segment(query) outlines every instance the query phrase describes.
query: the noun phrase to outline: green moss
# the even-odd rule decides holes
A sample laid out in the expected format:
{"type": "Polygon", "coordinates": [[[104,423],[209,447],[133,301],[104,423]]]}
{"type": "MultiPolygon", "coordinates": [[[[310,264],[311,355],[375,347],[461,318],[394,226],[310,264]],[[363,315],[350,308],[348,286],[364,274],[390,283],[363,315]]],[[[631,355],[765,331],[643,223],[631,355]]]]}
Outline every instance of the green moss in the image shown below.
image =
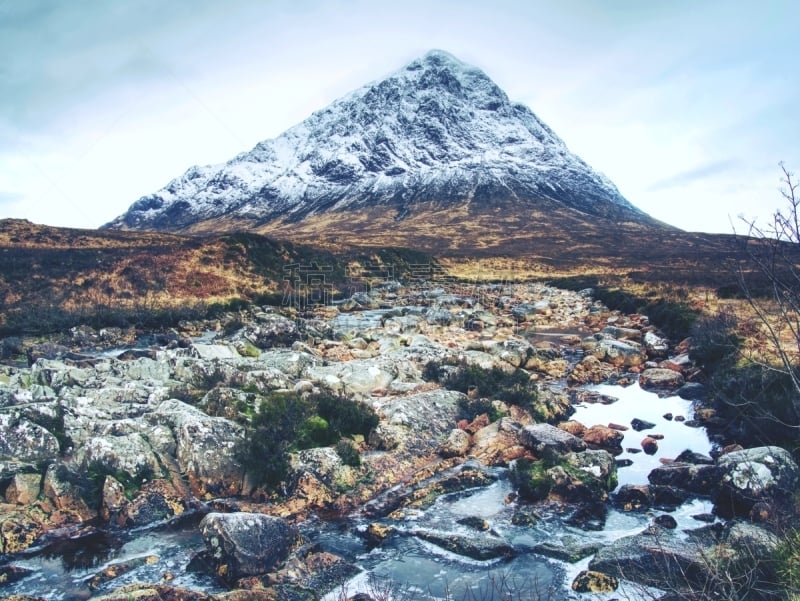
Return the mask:
{"type": "Polygon", "coordinates": [[[547,471],[551,466],[547,465],[545,461],[535,461],[525,458],[520,458],[515,463],[510,472],[511,481],[517,488],[521,498],[534,502],[546,499],[550,492],[553,483],[551,478],[547,471]]]}

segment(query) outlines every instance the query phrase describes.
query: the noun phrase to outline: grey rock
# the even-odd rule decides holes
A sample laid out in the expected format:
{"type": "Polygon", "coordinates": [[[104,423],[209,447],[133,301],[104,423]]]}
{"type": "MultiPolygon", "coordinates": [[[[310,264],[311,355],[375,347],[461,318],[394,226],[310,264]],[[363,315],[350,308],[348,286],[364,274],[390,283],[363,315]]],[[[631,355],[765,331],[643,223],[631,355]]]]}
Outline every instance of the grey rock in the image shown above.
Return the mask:
{"type": "Polygon", "coordinates": [[[298,531],[282,518],[265,515],[239,512],[230,514],[212,513],[205,516],[199,526],[208,554],[218,576],[229,582],[234,582],[242,577],[262,575],[271,572],[278,564],[286,559],[299,540],[298,531]]]}
{"type": "Polygon", "coordinates": [[[166,425],[172,430],[176,443],[176,458],[181,469],[187,476],[194,492],[200,497],[237,494],[240,492],[244,471],[236,456],[237,443],[243,438],[243,427],[227,419],[208,416],[195,408],[175,399],[171,399],[161,403],[154,412],[146,415],[147,420],[156,425],[166,425]]]}
{"type": "Polygon", "coordinates": [[[642,388],[648,390],[674,390],[680,388],[684,383],[684,379],[681,373],[669,369],[659,368],[652,368],[644,370],[640,375],[639,383],[642,388]]]}
{"type": "Polygon", "coordinates": [[[54,435],[44,428],[26,419],[7,414],[0,414],[0,459],[12,459],[23,462],[30,462],[34,463],[52,460],[58,456],[60,450],[58,441],[54,435]]]}
{"type": "Polygon", "coordinates": [[[445,533],[429,530],[415,530],[412,534],[417,537],[456,554],[482,561],[501,558],[511,558],[517,553],[512,546],[504,540],[498,537],[488,535],[484,536],[478,535],[465,536],[457,534],[445,533]]]}
{"type": "Polygon", "coordinates": [[[716,464],[721,471],[720,485],[715,500],[716,512],[725,517],[736,515],[746,515],[756,502],[776,503],[788,501],[796,490],[800,476],[800,470],[790,454],[784,449],[774,446],[767,446],[736,451],[722,455],[716,464]]]}
{"type": "Polygon", "coordinates": [[[551,452],[564,454],[575,451],[582,451],[586,449],[586,445],[581,439],[558,428],[549,424],[535,424],[524,427],[521,431],[519,435],[520,442],[527,448],[536,453],[546,453],[551,452]]]}

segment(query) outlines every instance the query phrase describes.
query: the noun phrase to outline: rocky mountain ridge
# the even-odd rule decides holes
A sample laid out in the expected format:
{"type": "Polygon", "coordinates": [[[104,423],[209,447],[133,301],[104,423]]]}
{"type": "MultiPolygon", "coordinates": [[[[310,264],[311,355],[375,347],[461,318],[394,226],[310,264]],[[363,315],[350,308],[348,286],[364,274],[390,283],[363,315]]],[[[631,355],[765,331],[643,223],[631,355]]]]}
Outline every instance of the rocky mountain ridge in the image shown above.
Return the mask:
{"type": "Polygon", "coordinates": [[[399,222],[421,207],[475,206],[479,210],[503,209],[524,213],[536,208],[652,225],[657,223],[625,199],[611,182],[569,151],[563,141],[526,106],[513,102],[483,71],[465,64],[446,52],[434,50],[383,80],[365,86],[336,101],[274,139],[264,141],[222,165],[195,166],[157,192],[136,201],[126,213],[107,224],[105,228],[172,231],[199,231],[261,228],[271,222],[293,223],[333,212],[340,215],[381,206],[399,222]]]}

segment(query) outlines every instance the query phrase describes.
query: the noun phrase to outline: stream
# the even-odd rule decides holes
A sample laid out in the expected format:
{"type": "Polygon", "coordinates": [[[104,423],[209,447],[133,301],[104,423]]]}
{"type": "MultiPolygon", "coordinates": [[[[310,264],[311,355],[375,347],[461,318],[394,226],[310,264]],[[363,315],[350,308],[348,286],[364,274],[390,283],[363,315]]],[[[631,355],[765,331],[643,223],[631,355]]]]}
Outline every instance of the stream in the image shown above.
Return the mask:
{"type": "MultiPolygon", "coordinates": [[[[534,551],[541,543],[562,541],[601,545],[642,530],[660,512],[626,513],[610,508],[603,530],[587,531],[565,524],[563,515],[552,509],[537,510],[534,523],[521,524],[514,518],[521,505],[507,500],[513,491],[506,469],[493,468],[497,480],[490,486],[442,496],[426,510],[408,512],[403,520],[383,520],[402,533],[416,530],[444,532],[472,537],[486,535],[457,522],[463,518],[480,518],[488,523],[490,531],[512,545],[517,552],[513,558],[480,561],[457,555],[411,535],[391,536],[381,547],[369,548],[357,531],[365,529],[368,521],[358,516],[335,522],[312,521],[301,528],[324,549],[336,553],[360,567],[364,571],[327,597],[335,601],[345,589],[348,596],[364,591],[375,598],[496,599],[586,599],[569,588],[574,576],[588,565],[589,557],[573,563],[553,559],[534,551]]],[[[191,559],[203,546],[194,517],[170,525],[125,533],[116,538],[109,535],[97,535],[36,551],[14,561],[12,565],[33,571],[28,577],[0,588],[3,594],[26,593],[58,600],[84,599],[136,581],[162,583],[213,592],[224,591],[212,578],[185,570],[191,559]],[[127,562],[132,569],[108,582],[89,584],[92,578],[107,567],[127,562]]],[[[619,399],[611,404],[581,404],[572,418],[588,426],[613,423],[629,426],[633,417],[652,422],[656,427],[640,432],[630,429],[624,432],[623,451],[617,458],[631,464],[618,469],[619,485],[647,483],[647,473],[664,458],[672,459],[686,449],[706,454],[712,449],[704,430],[674,419],[692,414],[691,402],[675,396],[663,398],[643,390],[636,384],[626,388],[609,385],[588,387],[591,391],[619,399]],[[639,451],[641,439],[652,433],[662,434],[657,452],[651,456],[639,451]]],[[[694,499],[672,513],[680,529],[700,526],[692,516],[711,512],[711,502],[694,499]]],[[[616,593],[591,599],[645,599],[653,597],[641,588],[623,584],[616,593]]]]}

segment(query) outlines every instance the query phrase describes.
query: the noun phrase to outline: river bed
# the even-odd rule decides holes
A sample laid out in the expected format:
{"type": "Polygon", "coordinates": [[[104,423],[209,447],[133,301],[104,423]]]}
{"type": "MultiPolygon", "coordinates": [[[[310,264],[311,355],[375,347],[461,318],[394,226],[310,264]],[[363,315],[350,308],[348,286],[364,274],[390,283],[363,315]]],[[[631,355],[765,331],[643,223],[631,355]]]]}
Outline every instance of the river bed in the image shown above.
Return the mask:
{"type": "MultiPolygon", "coordinates": [[[[302,529],[325,549],[343,556],[364,571],[328,596],[331,601],[360,591],[387,598],[479,599],[485,601],[504,599],[580,599],[569,587],[576,574],[588,565],[589,558],[573,563],[553,559],[534,551],[543,542],[575,542],[601,545],[641,531],[661,511],[626,513],[610,508],[603,530],[589,531],[565,524],[564,516],[549,508],[537,510],[535,523],[520,524],[513,518],[521,506],[513,500],[513,487],[504,468],[494,468],[497,481],[487,487],[442,496],[428,509],[408,512],[403,520],[383,520],[401,532],[377,548],[370,548],[358,533],[369,522],[359,517],[332,523],[314,521],[302,529]],[[487,535],[457,522],[463,518],[485,519],[491,533],[511,544],[517,553],[512,558],[480,561],[457,555],[410,534],[414,529],[473,537],[487,535]]],[[[164,583],[212,592],[224,590],[210,577],[185,571],[192,557],[204,548],[194,519],[180,522],[172,526],[129,532],[118,538],[103,535],[59,545],[15,561],[13,565],[32,570],[34,574],[3,588],[2,594],[27,593],[64,601],[83,599],[135,581],[164,583]],[[88,582],[106,567],[127,562],[136,565],[127,573],[92,589],[88,582]]],[[[672,459],[686,449],[706,454],[712,449],[704,429],[691,427],[674,417],[692,417],[692,403],[675,396],[662,397],[641,389],[637,384],[627,387],[604,385],[589,387],[591,391],[619,400],[610,404],[580,404],[572,418],[586,425],[614,423],[629,426],[633,417],[655,423],[653,428],[640,432],[630,429],[624,432],[623,451],[616,459],[629,460],[632,464],[618,469],[619,485],[646,483],[649,471],[665,459],[672,459]],[[664,435],[655,454],[637,452],[644,437],[653,433],[664,435]]],[[[711,502],[695,499],[672,512],[680,529],[700,526],[692,516],[711,512],[711,502]]],[[[592,596],[596,599],[652,599],[649,591],[625,583],[614,595],[592,596]]]]}

